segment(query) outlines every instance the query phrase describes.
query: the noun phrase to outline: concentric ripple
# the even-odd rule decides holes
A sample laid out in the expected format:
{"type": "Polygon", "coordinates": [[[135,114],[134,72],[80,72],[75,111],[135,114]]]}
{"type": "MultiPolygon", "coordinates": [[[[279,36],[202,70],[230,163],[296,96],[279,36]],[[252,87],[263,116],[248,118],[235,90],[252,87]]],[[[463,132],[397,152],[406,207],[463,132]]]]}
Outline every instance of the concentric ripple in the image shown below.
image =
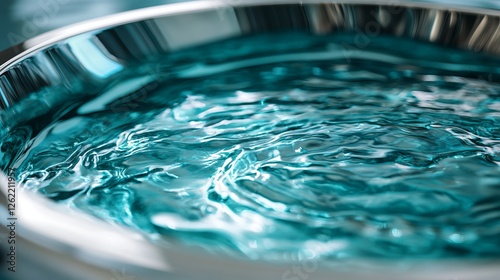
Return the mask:
{"type": "MultiPolygon", "coordinates": [[[[294,55],[282,55],[256,61],[187,69],[176,79],[158,82],[143,76],[121,81],[109,89],[108,93],[120,89],[149,86],[149,92],[126,110],[114,110],[116,101],[96,109],[89,102],[65,115],[38,133],[14,163],[26,188],[35,190],[52,199],[109,221],[133,227],[154,238],[168,238],[218,251],[232,252],[250,257],[282,261],[291,256],[316,257],[327,259],[358,257],[415,257],[500,256],[500,86],[479,77],[463,77],[457,72],[440,73],[411,61],[405,64],[365,60],[293,59],[294,55]]],[[[18,135],[26,135],[26,128],[17,128],[2,145],[7,145],[18,135]]]]}

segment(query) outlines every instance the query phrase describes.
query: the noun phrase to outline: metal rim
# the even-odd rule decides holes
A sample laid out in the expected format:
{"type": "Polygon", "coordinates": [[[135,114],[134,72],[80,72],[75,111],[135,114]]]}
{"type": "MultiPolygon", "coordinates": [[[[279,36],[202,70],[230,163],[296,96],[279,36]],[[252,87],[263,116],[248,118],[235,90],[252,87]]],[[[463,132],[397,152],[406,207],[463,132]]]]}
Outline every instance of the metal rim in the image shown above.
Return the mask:
{"type": "Polygon", "coordinates": [[[349,1],[345,0],[334,1],[308,0],[276,0],[271,2],[264,0],[198,0],[190,2],[171,4],[140,9],[116,14],[86,21],[74,24],[47,32],[29,39],[24,42],[0,52],[0,75],[4,73],[9,66],[18,62],[33,53],[68,38],[84,33],[117,26],[129,23],[158,17],[220,8],[265,5],[288,4],[313,4],[324,3],[370,5],[396,5],[406,7],[426,8],[452,11],[495,16],[496,17],[500,16],[500,10],[494,10],[477,7],[458,5],[451,7],[440,3],[415,1],[385,0],[353,0],[349,1]]]}
{"type": "MultiPolygon", "coordinates": [[[[324,1],[314,0],[299,1],[295,0],[276,1],[271,3],[263,0],[256,1],[244,0],[242,1],[204,1],[173,4],[143,9],[114,15],[70,26],[43,34],[27,41],[0,54],[0,76],[10,69],[9,68],[36,53],[62,41],[84,33],[97,31],[143,20],[168,16],[225,8],[264,5],[287,4],[315,4],[324,3],[324,1]]],[[[195,254],[199,254],[197,262],[205,267],[199,271],[190,271],[198,275],[202,275],[208,272],[211,264],[222,265],[229,265],[235,275],[244,271],[249,272],[256,272],[255,269],[262,269],[258,273],[278,275],[290,267],[288,266],[272,266],[259,262],[249,264],[228,258],[221,258],[213,262],[209,261],[201,264],[204,260],[208,260],[210,255],[187,250],[184,255],[178,255],[182,248],[176,248],[166,249],[149,244],[144,246],[144,252],[137,248],[132,250],[131,254],[155,256],[161,261],[147,264],[137,259],[115,259],[114,262],[101,260],[94,264],[98,266],[116,266],[115,262],[121,264],[134,264],[155,270],[168,271],[175,271],[175,266],[185,261],[195,254]]],[[[101,242],[85,251],[74,252],[82,248],[74,244],[68,244],[60,241],[61,235],[51,235],[46,232],[42,237],[38,231],[40,224],[35,225],[36,221],[29,213],[34,205],[40,206],[48,212],[55,205],[26,192],[21,194],[26,206],[23,214],[27,222],[32,222],[24,230],[25,237],[57,247],[55,251],[73,254],[75,258],[88,260],[94,257],[99,247],[106,244],[101,242]]],[[[399,3],[403,6],[430,9],[439,9],[500,17],[500,11],[477,8],[459,7],[448,7],[437,4],[414,2],[399,3]]],[[[483,261],[479,265],[468,262],[458,261],[460,272],[467,279],[474,279],[478,275],[483,275],[483,271],[492,272],[498,272],[497,261],[483,261]]],[[[391,263],[380,263],[383,268],[372,275],[374,279],[388,279],[401,277],[391,263]]],[[[434,269],[432,278],[439,279],[449,277],[449,270],[454,269],[454,275],[458,272],[456,267],[457,263],[453,262],[434,269]]],[[[327,3],[344,4],[362,4],[379,5],[391,4],[393,1],[366,1],[331,1],[327,3]]],[[[84,222],[88,225],[97,226],[116,234],[117,227],[105,225],[96,220],[90,219],[84,222]]],[[[416,279],[428,276],[428,272],[420,271],[417,266],[411,269],[416,279]]],[[[317,274],[318,278],[332,278],[334,274],[328,270],[319,270],[317,274]]],[[[129,242],[145,241],[136,235],[127,237],[129,242]]],[[[82,218],[80,213],[64,213],[69,218],[82,218]]],[[[190,265],[183,265],[180,273],[188,272],[190,265]]],[[[415,265],[428,264],[436,261],[432,260],[419,262],[415,265]]],[[[120,231],[133,235],[125,229],[118,227],[120,231]]],[[[5,181],[4,175],[0,173],[0,178],[5,181]]],[[[407,275],[408,271],[404,271],[402,275],[407,275]]],[[[340,272],[339,277],[346,276],[340,272]]],[[[63,210],[55,207],[59,211],[63,210]]],[[[363,279],[364,275],[358,279],[363,279]]]]}

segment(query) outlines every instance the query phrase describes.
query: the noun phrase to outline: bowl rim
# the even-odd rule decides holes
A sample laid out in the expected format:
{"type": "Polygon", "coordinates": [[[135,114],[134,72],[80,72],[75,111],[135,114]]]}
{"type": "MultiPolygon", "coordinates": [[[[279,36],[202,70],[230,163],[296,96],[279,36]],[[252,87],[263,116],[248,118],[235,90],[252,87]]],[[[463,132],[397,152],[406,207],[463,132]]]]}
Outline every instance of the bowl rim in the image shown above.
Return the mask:
{"type": "Polygon", "coordinates": [[[78,35],[131,23],[160,17],[218,9],[251,6],[298,4],[322,4],[326,3],[331,4],[368,5],[385,5],[389,6],[394,5],[411,8],[420,8],[461,12],[493,16],[500,17],[500,10],[466,5],[463,3],[458,3],[451,7],[445,3],[440,3],[417,0],[275,0],[271,1],[265,0],[194,0],[196,1],[181,2],[143,8],[114,14],[80,22],[45,32],[16,45],[8,48],[0,52],[0,76],[11,66],[18,63],[35,52],[42,50],[57,43],[78,35]]]}

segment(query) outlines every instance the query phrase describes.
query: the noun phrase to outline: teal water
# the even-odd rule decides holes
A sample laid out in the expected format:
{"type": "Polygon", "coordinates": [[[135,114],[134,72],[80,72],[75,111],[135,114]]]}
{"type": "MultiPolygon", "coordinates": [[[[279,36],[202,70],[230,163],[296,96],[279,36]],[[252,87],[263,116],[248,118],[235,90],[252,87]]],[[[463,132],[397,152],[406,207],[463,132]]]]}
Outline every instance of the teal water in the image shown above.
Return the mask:
{"type": "Polygon", "coordinates": [[[485,68],[482,60],[472,54],[459,58],[469,64],[452,63],[444,58],[456,56],[449,50],[425,47],[425,54],[400,50],[389,54],[373,50],[360,50],[348,56],[329,45],[307,52],[287,52],[194,64],[180,68],[175,76],[165,66],[152,64],[147,75],[117,79],[100,97],[80,102],[50,121],[39,119],[13,128],[2,140],[3,166],[18,167],[18,179],[25,187],[71,208],[76,208],[107,221],[137,229],[153,239],[164,239],[249,257],[282,261],[291,255],[329,259],[364,257],[410,258],[481,257],[500,256],[500,86],[496,81],[498,66],[485,68]]]}

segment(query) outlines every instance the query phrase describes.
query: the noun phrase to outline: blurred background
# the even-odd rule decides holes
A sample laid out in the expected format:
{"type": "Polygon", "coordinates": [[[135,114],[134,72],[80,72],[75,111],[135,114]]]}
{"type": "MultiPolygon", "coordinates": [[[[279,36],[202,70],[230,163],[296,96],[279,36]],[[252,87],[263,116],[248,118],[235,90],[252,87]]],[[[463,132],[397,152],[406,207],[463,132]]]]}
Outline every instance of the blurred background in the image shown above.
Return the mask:
{"type": "Polygon", "coordinates": [[[187,0],[80,0],[0,0],[0,51],[17,44],[42,33],[70,24],[129,10],[176,2],[182,2],[187,0]]]}

